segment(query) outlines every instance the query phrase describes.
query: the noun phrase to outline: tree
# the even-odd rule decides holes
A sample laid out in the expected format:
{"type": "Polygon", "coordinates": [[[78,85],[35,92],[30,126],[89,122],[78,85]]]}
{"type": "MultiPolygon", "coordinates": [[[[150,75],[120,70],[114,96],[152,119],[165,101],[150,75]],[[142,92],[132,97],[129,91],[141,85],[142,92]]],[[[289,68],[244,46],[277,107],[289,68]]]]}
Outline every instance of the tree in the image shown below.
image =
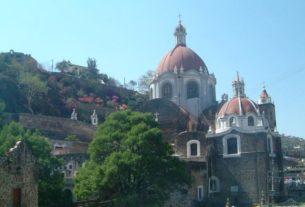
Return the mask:
{"type": "Polygon", "coordinates": [[[163,204],[171,192],[180,188],[190,183],[190,178],[184,162],[173,156],[173,149],[169,144],[164,142],[160,131],[157,124],[151,114],[145,113],[126,111],[120,111],[111,114],[102,125],[98,128],[94,139],[89,147],[90,158],[85,167],[81,169],[76,179],[75,192],[78,198],[85,199],[92,197],[97,197],[103,200],[108,199],[116,199],[116,206],[159,206],[163,204]]]}
{"type": "Polygon", "coordinates": [[[71,64],[71,62],[69,61],[64,60],[60,62],[57,62],[56,65],[56,69],[57,69],[62,72],[68,72],[68,69],[71,64]]]}
{"type": "Polygon", "coordinates": [[[14,146],[16,142],[20,140],[24,141],[31,150],[34,156],[36,157],[39,168],[38,194],[39,200],[39,206],[44,207],[63,207],[70,206],[64,203],[70,202],[65,198],[62,190],[64,186],[64,181],[63,174],[57,169],[60,169],[62,165],[62,162],[51,154],[51,147],[45,138],[38,131],[32,132],[23,128],[19,123],[12,122],[4,127],[0,132],[0,156],[3,156],[10,148],[14,146]]]}
{"type": "Polygon", "coordinates": [[[149,91],[149,87],[153,77],[154,73],[154,71],[150,70],[148,71],[143,75],[139,78],[138,85],[139,91],[140,93],[148,95],[149,91]]]}
{"type": "Polygon", "coordinates": [[[97,64],[95,59],[93,58],[88,58],[87,61],[88,72],[89,78],[94,79],[96,79],[98,74],[97,64]]]}
{"type": "Polygon", "coordinates": [[[137,82],[133,80],[130,80],[128,84],[131,89],[134,90],[134,89],[137,84],[137,82]]]}
{"type": "Polygon", "coordinates": [[[38,75],[36,75],[29,73],[23,73],[20,78],[20,83],[23,91],[27,100],[27,107],[29,111],[33,114],[34,114],[34,112],[32,108],[32,104],[35,99],[36,98],[40,95],[47,94],[48,90],[48,88],[45,82],[41,81],[38,75]]]}

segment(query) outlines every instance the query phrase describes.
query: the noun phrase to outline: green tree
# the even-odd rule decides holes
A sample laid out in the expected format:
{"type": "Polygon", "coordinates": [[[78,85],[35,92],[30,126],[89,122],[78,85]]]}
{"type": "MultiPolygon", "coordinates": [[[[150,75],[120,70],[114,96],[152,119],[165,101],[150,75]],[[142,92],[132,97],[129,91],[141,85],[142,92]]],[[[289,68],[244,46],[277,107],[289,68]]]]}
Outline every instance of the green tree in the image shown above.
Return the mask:
{"type": "Polygon", "coordinates": [[[71,63],[72,62],[64,60],[60,62],[57,62],[56,65],[56,69],[57,69],[62,72],[68,72],[68,68],[70,67],[71,63]]]}
{"type": "Polygon", "coordinates": [[[10,148],[14,146],[16,142],[20,140],[24,141],[31,150],[34,156],[36,157],[39,168],[39,175],[38,188],[39,206],[44,207],[64,207],[69,206],[64,204],[70,201],[67,201],[62,190],[64,186],[64,180],[63,175],[58,169],[60,169],[62,165],[62,162],[51,154],[51,147],[47,141],[38,131],[32,132],[23,128],[19,123],[12,122],[8,125],[4,126],[0,133],[0,156],[3,156],[10,148]]]}
{"type": "Polygon", "coordinates": [[[36,75],[29,73],[23,73],[20,78],[20,84],[27,100],[27,107],[29,111],[33,114],[34,114],[34,112],[32,106],[33,101],[40,95],[47,94],[48,90],[48,88],[45,82],[41,81],[38,75],[36,75]]]}
{"type": "Polygon", "coordinates": [[[2,112],[4,112],[6,106],[4,101],[0,98],[0,128],[1,128],[3,123],[2,122],[4,118],[3,117],[2,112]]]}
{"type": "Polygon", "coordinates": [[[160,131],[157,124],[151,114],[145,113],[126,111],[119,111],[111,114],[98,129],[95,137],[89,147],[90,158],[85,167],[81,169],[76,179],[75,194],[82,199],[87,199],[91,196],[97,197],[103,200],[108,199],[116,199],[116,206],[159,206],[163,204],[171,192],[187,185],[190,183],[190,177],[188,173],[184,162],[173,156],[173,149],[169,144],[164,142],[160,131]]]}
{"type": "Polygon", "coordinates": [[[87,61],[88,72],[89,78],[94,79],[96,79],[98,74],[97,64],[95,59],[93,58],[88,58],[87,61]]]}
{"type": "Polygon", "coordinates": [[[149,87],[153,77],[154,71],[150,70],[148,71],[143,75],[139,78],[138,82],[138,86],[139,92],[143,94],[148,95],[149,91],[149,87]]]}

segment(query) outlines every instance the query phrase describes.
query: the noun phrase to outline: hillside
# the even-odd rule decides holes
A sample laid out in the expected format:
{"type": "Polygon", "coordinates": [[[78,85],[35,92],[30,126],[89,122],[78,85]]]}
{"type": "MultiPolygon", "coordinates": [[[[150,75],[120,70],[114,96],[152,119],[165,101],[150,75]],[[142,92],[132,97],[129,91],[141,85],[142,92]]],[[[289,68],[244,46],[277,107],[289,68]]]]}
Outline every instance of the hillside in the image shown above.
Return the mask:
{"type": "Polygon", "coordinates": [[[282,147],[284,155],[299,158],[305,158],[305,139],[299,137],[289,136],[282,135],[281,139],[282,141],[282,147]]]}
{"type": "Polygon", "coordinates": [[[113,79],[104,74],[94,73],[93,76],[88,68],[82,66],[82,70],[88,75],[84,76],[77,76],[70,73],[62,72],[50,72],[43,69],[34,58],[25,54],[12,51],[6,53],[0,53],[0,98],[5,104],[5,112],[12,113],[29,113],[61,117],[69,117],[73,108],[76,108],[81,121],[89,122],[90,116],[94,108],[102,118],[107,115],[107,111],[113,111],[123,107],[133,108],[142,103],[146,97],[134,91],[130,90],[114,85],[113,79]]]}
{"type": "MultiPolygon", "coordinates": [[[[38,81],[42,82],[47,88],[46,93],[39,93],[32,97],[32,101],[31,106],[33,114],[69,118],[73,109],[76,108],[78,114],[79,120],[89,123],[92,112],[95,109],[101,121],[110,113],[120,108],[124,108],[128,107],[132,109],[137,107],[145,101],[146,97],[134,91],[126,89],[122,87],[115,86],[113,79],[105,74],[96,74],[93,77],[89,75],[86,67],[74,65],[68,61],[63,61],[58,64],[65,65],[60,72],[50,72],[43,69],[34,58],[26,54],[11,51],[7,53],[0,53],[0,98],[5,104],[5,112],[10,113],[32,113],[27,104],[26,87],[21,80],[26,76],[36,77],[38,81]],[[74,68],[81,68],[82,73],[75,72],[74,68]]],[[[287,136],[282,135],[282,147],[285,155],[296,157],[305,157],[305,140],[299,137],[287,136]]]]}

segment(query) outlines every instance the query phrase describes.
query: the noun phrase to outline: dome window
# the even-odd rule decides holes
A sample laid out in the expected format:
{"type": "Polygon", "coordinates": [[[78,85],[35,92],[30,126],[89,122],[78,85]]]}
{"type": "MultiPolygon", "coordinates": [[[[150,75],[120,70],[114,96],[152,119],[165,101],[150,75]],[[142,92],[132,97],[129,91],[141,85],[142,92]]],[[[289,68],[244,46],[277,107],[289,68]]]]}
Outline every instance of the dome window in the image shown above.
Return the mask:
{"type": "Polygon", "coordinates": [[[191,81],[187,83],[187,99],[199,97],[199,94],[198,85],[195,81],[191,81]]]}
{"type": "Polygon", "coordinates": [[[254,120],[253,116],[249,116],[248,119],[248,126],[254,126],[254,120]]]}
{"type": "Polygon", "coordinates": [[[229,126],[231,127],[236,126],[236,118],[234,117],[230,117],[229,122],[229,126]]]}
{"type": "Polygon", "coordinates": [[[162,87],[162,97],[165,98],[169,99],[172,98],[172,85],[169,83],[165,83],[162,87]]]}

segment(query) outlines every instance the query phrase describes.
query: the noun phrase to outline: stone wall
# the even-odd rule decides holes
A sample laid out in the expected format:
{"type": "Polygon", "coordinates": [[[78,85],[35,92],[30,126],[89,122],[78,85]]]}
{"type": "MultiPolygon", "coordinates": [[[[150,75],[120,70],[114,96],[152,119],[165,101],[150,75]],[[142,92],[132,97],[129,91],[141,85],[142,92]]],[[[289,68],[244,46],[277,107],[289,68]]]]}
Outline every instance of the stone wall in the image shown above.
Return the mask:
{"type": "MultiPolygon", "coordinates": [[[[276,148],[279,144],[274,144],[276,154],[272,155],[267,151],[267,133],[245,134],[234,132],[230,134],[240,135],[241,154],[234,157],[223,157],[223,136],[218,137],[214,137],[214,147],[210,174],[217,177],[220,182],[220,191],[210,195],[210,200],[224,204],[227,198],[230,198],[232,203],[239,206],[250,206],[256,203],[259,203],[263,195],[267,200],[270,195],[271,186],[272,184],[277,196],[281,195],[283,190],[280,182],[277,181],[283,176],[278,173],[282,171],[282,163],[281,150],[276,148]],[[276,180],[272,183],[271,171],[276,180]]],[[[274,141],[278,139],[273,136],[274,141]]]]}
{"type": "Polygon", "coordinates": [[[42,130],[48,138],[49,137],[59,139],[65,138],[69,135],[75,135],[83,141],[90,142],[95,133],[96,127],[82,122],[65,118],[54,117],[48,116],[39,115],[25,114],[19,114],[18,119],[19,123],[25,127],[25,128],[42,130]]]}
{"type": "Polygon", "coordinates": [[[7,156],[0,158],[0,206],[6,207],[7,206],[13,206],[14,200],[16,201],[20,198],[20,205],[26,207],[38,207],[38,175],[36,163],[35,159],[29,150],[24,143],[19,141],[16,144],[14,148],[11,148],[7,156]],[[20,195],[14,198],[15,191],[20,192],[20,195]]]}

